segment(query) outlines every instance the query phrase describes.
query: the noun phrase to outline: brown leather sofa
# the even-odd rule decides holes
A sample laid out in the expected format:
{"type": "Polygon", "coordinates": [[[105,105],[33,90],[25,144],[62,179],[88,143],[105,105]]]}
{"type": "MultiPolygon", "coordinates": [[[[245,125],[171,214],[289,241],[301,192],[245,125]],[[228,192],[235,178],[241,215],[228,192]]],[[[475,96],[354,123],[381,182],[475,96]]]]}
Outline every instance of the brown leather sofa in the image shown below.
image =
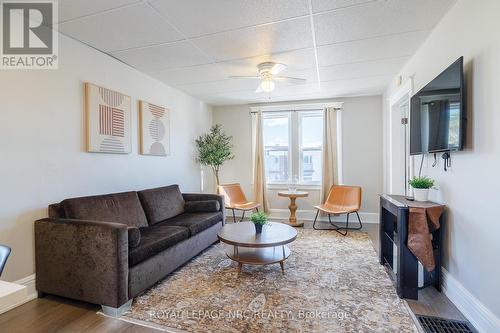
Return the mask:
{"type": "Polygon", "coordinates": [[[57,295],[101,305],[106,314],[118,316],[130,307],[132,299],[143,292],[180,266],[217,241],[217,234],[224,222],[224,198],[218,195],[208,194],[182,194],[176,184],[165,187],[134,192],[128,192],[67,199],[58,204],[49,205],[49,217],[35,222],[36,287],[39,292],[57,295]]]}

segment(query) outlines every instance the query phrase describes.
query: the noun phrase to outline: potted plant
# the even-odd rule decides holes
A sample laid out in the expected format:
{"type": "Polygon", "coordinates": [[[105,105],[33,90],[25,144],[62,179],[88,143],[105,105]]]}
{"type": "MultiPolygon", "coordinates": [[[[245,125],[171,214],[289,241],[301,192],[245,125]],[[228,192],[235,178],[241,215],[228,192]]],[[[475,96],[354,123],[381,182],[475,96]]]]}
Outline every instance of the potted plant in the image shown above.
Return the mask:
{"type": "Polygon", "coordinates": [[[263,212],[256,212],[251,215],[250,219],[254,224],[256,231],[257,235],[258,234],[262,233],[262,229],[264,225],[268,223],[268,219],[267,215],[263,212]]]}
{"type": "Polygon", "coordinates": [[[212,126],[209,133],[203,135],[195,140],[198,152],[197,161],[205,166],[209,166],[212,170],[216,179],[217,189],[220,184],[219,173],[220,168],[225,161],[235,158],[232,152],[233,145],[232,144],[232,137],[227,135],[223,132],[220,124],[217,124],[212,126]]]}
{"type": "Polygon", "coordinates": [[[433,188],[434,184],[434,180],[428,177],[423,176],[425,177],[415,177],[409,181],[410,186],[413,188],[414,196],[414,200],[417,201],[428,201],[428,195],[429,189],[433,188]]]}

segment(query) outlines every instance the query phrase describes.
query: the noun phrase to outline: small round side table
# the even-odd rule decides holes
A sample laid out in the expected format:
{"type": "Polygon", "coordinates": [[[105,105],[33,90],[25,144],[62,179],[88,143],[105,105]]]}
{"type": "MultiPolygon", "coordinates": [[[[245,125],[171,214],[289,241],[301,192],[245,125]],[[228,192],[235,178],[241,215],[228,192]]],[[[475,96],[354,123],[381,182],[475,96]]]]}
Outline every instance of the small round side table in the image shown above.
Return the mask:
{"type": "Polygon", "coordinates": [[[289,224],[291,226],[298,227],[302,227],[304,223],[302,222],[297,223],[296,213],[297,207],[296,203],[296,199],[299,198],[307,197],[309,193],[304,191],[280,191],[279,193],[278,191],[278,196],[284,197],[288,197],[290,200],[290,204],[288,207],[290,211],[289,224]]]}

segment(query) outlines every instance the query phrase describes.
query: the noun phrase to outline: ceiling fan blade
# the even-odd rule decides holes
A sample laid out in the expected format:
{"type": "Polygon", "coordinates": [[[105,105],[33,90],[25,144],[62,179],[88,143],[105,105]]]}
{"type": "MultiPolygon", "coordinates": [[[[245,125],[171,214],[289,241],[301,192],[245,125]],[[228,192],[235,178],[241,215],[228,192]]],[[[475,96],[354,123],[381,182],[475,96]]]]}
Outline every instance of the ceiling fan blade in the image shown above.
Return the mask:
{"type": "Polygon", "coordinates": [[[279,73],[288,67],[284,64],[279,63],[275,63],[271,69],[270,68],[270,73],[273,75],[275,75],[279,73]]]}
{"type": "Polygon", "coordinates": [[[274,76],[273,78],[274,80],[282,82],[286,82],[294,84],[303,84],[307,82],[307,80],[306,79],[298,78],[283,76],[274,76]]]}
{"type": "Polygon", "coordinates": [[[256,93],[260,93],[263,92],[262,87],[261,89],[261,85],[260,83],[255,91],[256,93]]]}
{"type": "Polygon", "coordinates": [[[259,76],[229,76],[229,78],[234,79],[259,79],[260,81],[261,77],[259,76]]]}

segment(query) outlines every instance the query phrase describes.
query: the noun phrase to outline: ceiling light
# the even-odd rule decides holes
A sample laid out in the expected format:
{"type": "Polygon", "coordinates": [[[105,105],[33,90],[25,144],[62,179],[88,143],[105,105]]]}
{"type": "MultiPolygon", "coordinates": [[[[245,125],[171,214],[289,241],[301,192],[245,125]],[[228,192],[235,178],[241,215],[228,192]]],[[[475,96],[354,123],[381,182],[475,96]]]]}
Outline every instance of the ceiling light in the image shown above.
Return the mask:
{"type": "Polygon", "coordinates": [[[275,85],[274,81],[270,78],[264,78],[261,83],[260,86],[263,91],[267,92],[271,92],[275,89],[275,85]]]}

